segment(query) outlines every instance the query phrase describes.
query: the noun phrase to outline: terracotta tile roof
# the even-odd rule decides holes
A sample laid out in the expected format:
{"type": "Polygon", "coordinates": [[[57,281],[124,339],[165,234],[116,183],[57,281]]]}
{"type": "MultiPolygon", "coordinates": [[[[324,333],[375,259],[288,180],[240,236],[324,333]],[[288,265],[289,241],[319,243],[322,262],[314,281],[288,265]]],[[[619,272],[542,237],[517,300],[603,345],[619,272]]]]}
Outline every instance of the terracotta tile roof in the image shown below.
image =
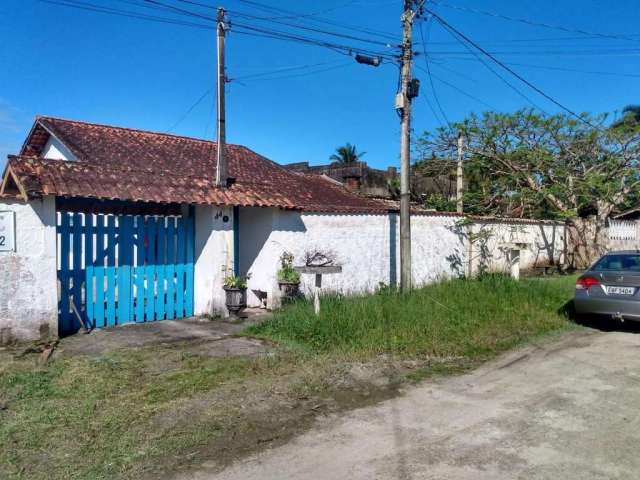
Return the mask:
{"type": "Polygon", "coordinates": [[[210,204],[248,206],[265,206],[321,212],[354,213],[379,213],[388,211],[389,207],[380,202],[358,196],[341,185],[318,176],[311,176],[289,171],[272,161],[240,145],[226,145],[229,176],[235,178],[235,183],[226,189],[215,188],[217,144],[213,142],[186,137],[39,116],[21,151],[21,155],[10,157],[7,166],[13,172],[29,195],[47,194],[60,196],[170,203],[210,204]],[[73,161],[44,159],[40,157],[51,134],[61,141],[79,160],[73,161]]]}

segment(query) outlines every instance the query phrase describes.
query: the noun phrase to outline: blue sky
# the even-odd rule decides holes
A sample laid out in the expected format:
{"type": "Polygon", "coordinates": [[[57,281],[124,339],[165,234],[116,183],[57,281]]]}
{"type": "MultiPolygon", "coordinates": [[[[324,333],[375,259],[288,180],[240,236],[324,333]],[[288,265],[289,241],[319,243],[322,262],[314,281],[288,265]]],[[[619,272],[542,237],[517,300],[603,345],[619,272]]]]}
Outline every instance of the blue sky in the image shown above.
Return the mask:
{"type": "MultiPolygon", "coordinates": [[[[80,10],[33,0],[5,0],[0,7],[0,157],[17,152],[36,115],[41,114],[166,132],[174,125],[173,133],[210,138],[214,137],[215,32],[80,10]],[[203,100],[187,113],[204,94],[203,100]]],[[[376,68],[363,66],[329,49],[239,34],[232,28],[228,38],[228,77],[238,79],[227,86],[227,135],[230,142],[241,143],[281,163],[301,161],[324,164],[335,147],[349,141],[367,153],[364,159],[377,168],[398,164],[399,125],[392,105],[397,82],[397,66],[388,63],[376,68]],[[284,69],[264,77],[240,77],[284,69]]],[[[558,0],[520,1],[496,0],[449,0],[446,5],[477,9],[583,31],[634,37],[630,40],[594,37],[501,19],[437,4],[431,7],[448,21],[570,109],[577,111],[612,112],[630,103],[640,103],[640,12],[635,1],[558,0]],[[558,69],[602,72],[595,74],[558,69]]],[[[459,120],[472,111],[494,109],[507,112],[529,105],[469,54],[435,22],[422,25],[428,48],[433,87],[424,72],[424,57],[416,58],[416,76],[422,80],[421,97],[415,101],[414,127],[417,134],[440,124],[426,101],[427,96],[437,113],[436,97],[449,120],[459,120]]],[[[327,0],[323,1],[261,0],[270,5],[302,13],[326,12],[320,17],[396,34],[400,32],[401,0],[327,0]]],[[[229,8],[231,22],[259,24],[239,17],[233,12],[275,17],[242,0],[199,1],[229,8]]],[[[94,4],[201,23],[207,22],[133,6],[141,0],[84,0],[94,4]]],[[[556,112],[558,108],[514,80],[509,80],[547,112],[556,112]]],[[[372,48],[391,53],[392,49],[335,37],[335,42],[361,48],[372,48]]],[[[208,15],[214,12],[173,0],[157,0],[208,15]]],[[[287,31],[289,27],[261,22],[263,26],[287,31]]],[[[325,24],[305,23],[316,28],[339,30],[325,24]]],[[[420,41],[420,22],[415,27],[415,40],[420,41]]],[[[338,30],[359,37],[364,33],[338,30]]],[[[309,31],[299,33],[320,37],[309,31]]]]}

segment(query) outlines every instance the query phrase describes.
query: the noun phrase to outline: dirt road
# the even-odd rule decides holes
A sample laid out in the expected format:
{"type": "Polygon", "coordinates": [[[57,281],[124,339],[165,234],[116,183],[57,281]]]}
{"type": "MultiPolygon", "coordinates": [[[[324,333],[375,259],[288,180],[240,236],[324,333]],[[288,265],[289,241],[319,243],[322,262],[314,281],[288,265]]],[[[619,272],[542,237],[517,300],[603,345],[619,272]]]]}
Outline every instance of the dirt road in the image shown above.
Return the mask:
{"type": "Polygon", "coordinates": [[[250,457],[221,472],[208,471],[207,465],[179,478],[216,480],[291,479],[299,480],[374,479],[582,479],[638,478],[640,470],[640,334],[585,330],[572,333],[559,340],[513,352],[469,374],[411,388],[402,396],[374,406],[318,420],[313,429],[287,444],[250,457]]]}

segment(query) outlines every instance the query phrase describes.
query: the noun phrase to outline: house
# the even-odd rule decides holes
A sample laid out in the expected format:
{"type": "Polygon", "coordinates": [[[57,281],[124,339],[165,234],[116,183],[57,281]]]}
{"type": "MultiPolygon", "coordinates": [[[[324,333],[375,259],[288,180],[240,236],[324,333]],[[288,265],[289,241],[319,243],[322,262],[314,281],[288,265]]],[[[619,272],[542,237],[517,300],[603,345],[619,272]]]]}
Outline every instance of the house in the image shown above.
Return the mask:
{"type": "MultiPolygon", "coordinates": [[[[301,264],[307,251],[330,252],[342,266],[342,274],[328,275],[322,287],[347,294],[373,291],[382,284],[394,285],[399,275],[399,224],[397,207],[359,195],[333,179],[288,170],[242,145],[227,145],[228,176],[225,188],[215,187],[217,145],[213,142],[167,134],[47,117],[37,117],[19,153],[8,158],[0,188],[0,239],[6,237],[6,245],[0,245],[0,343],[76,332],[83,323],[96,328],[123,324],[202,315],[226,314],[223,286],[224,273],[249,274],[248,305],[274,307],[280,302],[276,277],[279,257],[285,251],[293,253],[296,263],[301,264]]],[[[413,283],[417,285],[474,271],[477,255],[458,214],[415,211],[412,216],[413,283]]],[[[554,262],[560,254],[561,225],[531,222],[529,233],[504,225],[505,237],[491,260],[500,268],[508,268],[507,258],[498,252],[501,244],[514,239],[537,247],[525,262],[554,262]]],[[[314,279],[303,275],[302,291],[310,292],[314,279]]]]}
{"type": "MultiPolygon", "coordinates": [[[[303,173],[317,175],[323,175],[342,183],[352,191],[357,192],[363,196],[372,198],[389,199],[397,198],[399,194],[399,178],[396,167],[389,167],[385,170],[372,168],[366,162],[358,161],[353,163],[343,164],[336,162],[324,165],[311,165],[307,162],[300,162],[283,165],[286,169],[303,173]]],[[[422,165],[419,169],[412,169],[410,180],[412,196],[415,200],[421,202],[431,194],[438,194],[449,200],[455,200],[456,194],[455,162],[450,162],[449,166],[453,174],[440,171],[431,171],[422,165]]],[[[441,165],[445,163],[440,161],[439,166],[440,170],[445,170],[441,165]]]]}

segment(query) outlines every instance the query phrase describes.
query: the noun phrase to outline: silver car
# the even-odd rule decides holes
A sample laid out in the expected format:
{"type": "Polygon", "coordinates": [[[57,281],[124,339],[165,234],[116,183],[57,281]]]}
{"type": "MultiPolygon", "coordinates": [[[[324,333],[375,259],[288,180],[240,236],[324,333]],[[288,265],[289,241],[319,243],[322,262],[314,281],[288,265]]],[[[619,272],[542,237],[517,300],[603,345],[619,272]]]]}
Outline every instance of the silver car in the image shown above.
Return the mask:
{"type": "Polygon", "coordinates": [[[603,315],[620,320],[640,320],[640,250],[610,252],[601,258],[587,271],[578,278],[576,285],[574,302],[576,313],[583,315],[591,314],[596,315],[603,315]]]}

